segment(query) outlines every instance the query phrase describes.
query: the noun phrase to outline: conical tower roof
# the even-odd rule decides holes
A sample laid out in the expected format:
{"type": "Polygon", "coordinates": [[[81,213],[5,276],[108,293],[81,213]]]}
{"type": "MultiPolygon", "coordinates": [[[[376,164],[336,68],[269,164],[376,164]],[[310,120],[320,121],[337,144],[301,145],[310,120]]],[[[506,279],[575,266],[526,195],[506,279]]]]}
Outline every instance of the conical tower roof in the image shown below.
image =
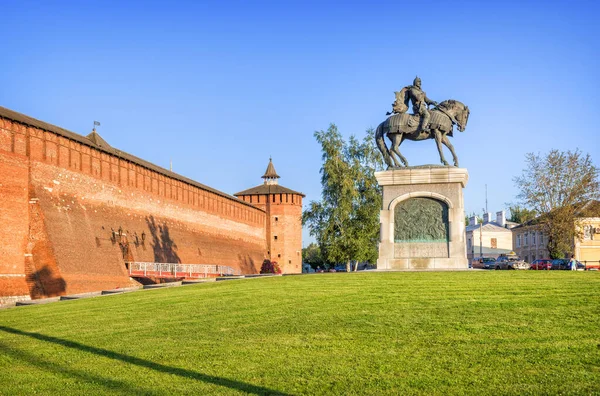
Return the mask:
{"type": "Polygon", "coordinates": [[[274,166],[272,162],[272,158],[270,158],[269,163],[264,175],[261,177],[264,179],[273,179],[280,178],[280,177],[276,172],[274,166]]]}
{"type": "Polygon", "coordinates": [[[262,177],[264,180],[264,184],[233,194],[236,196],[250,195],[281,194],[295,194],[304,197],[304,194],[279,185],[277,179],[281,177],[276,173],[274,166],[272,162],[272,158],[270,158],[269,163],[264,175],[262,177]]]}

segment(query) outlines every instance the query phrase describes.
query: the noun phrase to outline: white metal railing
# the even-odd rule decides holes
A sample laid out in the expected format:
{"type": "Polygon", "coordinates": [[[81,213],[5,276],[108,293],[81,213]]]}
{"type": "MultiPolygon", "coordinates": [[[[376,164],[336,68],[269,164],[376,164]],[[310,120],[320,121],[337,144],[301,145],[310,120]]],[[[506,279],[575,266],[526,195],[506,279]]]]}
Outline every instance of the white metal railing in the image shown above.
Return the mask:
{"type": "Polygon", "coordinates": [[[177,277],[200,278],[205,278],[211,276],[236,275],[236,271],[231,266],[204,264],[189,264],[167,263],[141,262],[126,262],[126,267],[130,275],[156,276],[161,277],[170,276],[177,277]]]}

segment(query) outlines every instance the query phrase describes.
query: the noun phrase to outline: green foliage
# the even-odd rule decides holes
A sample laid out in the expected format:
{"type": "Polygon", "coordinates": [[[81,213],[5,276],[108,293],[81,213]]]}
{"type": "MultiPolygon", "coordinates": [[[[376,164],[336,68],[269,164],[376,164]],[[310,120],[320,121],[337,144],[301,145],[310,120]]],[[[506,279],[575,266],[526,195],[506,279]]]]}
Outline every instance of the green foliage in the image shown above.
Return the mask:
{"type": "Polygon", "coordinates": [[[282,394],[305,395],[415,395],[514,395],[571,394],[592,395],[600,393],[600,362],[598,344],[600,285],[600,273],[563,271],[444,272],[324,274],[231,281],[156,290],[0,310],[0,395],[94,395],[137,394],[160,395],[282,394]]]}
{"type": "Polygon", "coordinates": [[[523,171],[521,176],[513,178],[519,191],[517,197],[526,208],[540,215],[535,222],[548,238],[547,250],[552,258],[561,258],[573,253],[575,238],[580,236],[577,212],[586,201],[600,198],[600,184],[598,180],[598,168],[593,164],[589,154],[583,155],[579,150],[567,151],[552,150],[544,156],[532,153],[526,154],[526,167],[523,171]]]}
{"type": "Polygon", "coordinates": [[[307,247],[302,249],[302,262],[312,265],[310,266],[315,269],[319,266],[324,266],[325,262],[323,259],[319,246],[315,243],[310,243],[307,247]]]}
{"type": "Polygon", "coordinates": [[[321,146],[323,163],[321,170],[322,201],[311,201],[308,208],[303,214],[303,223],[308,226],[310,233],[317,239],[324,261],[331,263],[349,263],[354,260],[361,262],[367,261],[374,263],[378,257],[377,244],[379,237],[379,212],[381,208],[381,192],[374,175],[374,171],[383,169],[383,162],[375,145],[374,130],[369,130],[361,142],[352,135],[346,143],[336,127],[333,123],[327,131],[316,131],[315,137],[321,146]]]}
{"type": "Polygon", "coordinates": [[[537,215],[535,210],[531,210],[520,206],[515,204],[509,206],[510,215],[509,220],[516,223],[521,224],[534,219],[537,215]]]}

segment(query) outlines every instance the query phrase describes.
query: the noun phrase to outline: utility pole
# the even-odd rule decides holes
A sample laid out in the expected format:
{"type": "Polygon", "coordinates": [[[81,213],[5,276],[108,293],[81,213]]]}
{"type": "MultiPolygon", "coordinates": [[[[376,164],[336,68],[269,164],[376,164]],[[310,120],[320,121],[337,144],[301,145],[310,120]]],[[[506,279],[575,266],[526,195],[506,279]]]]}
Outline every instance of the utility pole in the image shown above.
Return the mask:
{"type": "MultiPolygon", "coordinates": [[[[480,257],[483,257],[482,248],[482,230],[484,223],[483,218],[482,221],[479,225],[480,235],[480,257]]],[[[487,205],[487,184],[486,186],[486,207],[487,205]]],[[[487,212],[487,207],[485,212],[486,214],[487,212]]]]}
{"type": "Polygon", "coordinates": [[[481,259],[483,257],[482,248],[482,233],[483,221],[479,224],[480,234],[480,255],[481,259]]]}
{"type": "Polygon", "coordinates": [[[485,184],[485,208],[487,214],[488,212],[488,207],[487,190],[487,184],[485,184]]]}

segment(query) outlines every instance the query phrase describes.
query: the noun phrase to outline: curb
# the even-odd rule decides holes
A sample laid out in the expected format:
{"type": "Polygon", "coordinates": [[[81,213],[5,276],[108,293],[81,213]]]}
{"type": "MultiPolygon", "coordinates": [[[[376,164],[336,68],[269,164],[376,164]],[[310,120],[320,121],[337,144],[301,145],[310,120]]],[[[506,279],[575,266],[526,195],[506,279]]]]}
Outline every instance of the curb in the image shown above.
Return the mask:
{"type": "Polygon", "coordinates": [[[177,282],[162,283],[156,284],[145,285],[144,284],[143,289],[157,289],[162,288],[177,287],[182,285],[182,281],[179,281],[177,282]]]}

